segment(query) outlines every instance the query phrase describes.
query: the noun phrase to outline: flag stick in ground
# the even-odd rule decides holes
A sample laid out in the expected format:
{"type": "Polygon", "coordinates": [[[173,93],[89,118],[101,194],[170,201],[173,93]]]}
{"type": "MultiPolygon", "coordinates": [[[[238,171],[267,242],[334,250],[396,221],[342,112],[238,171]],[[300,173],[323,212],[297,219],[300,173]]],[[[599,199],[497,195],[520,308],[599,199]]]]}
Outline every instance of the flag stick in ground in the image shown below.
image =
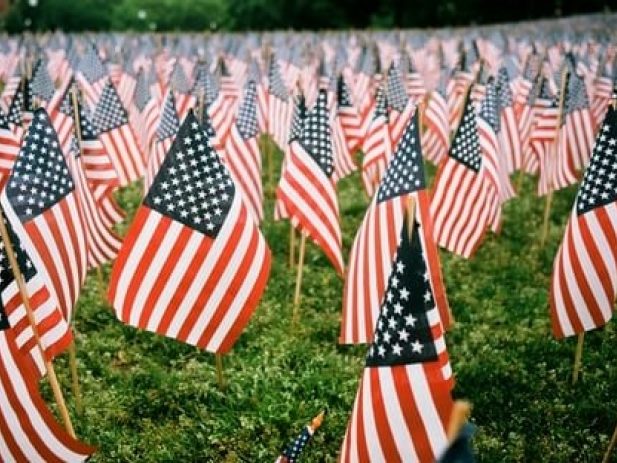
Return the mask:
{"type": "Polygon", "coordinates": [[[42,358],[44,362],[47,375],[57,405],[63,422],[66,429],[70,436],[74,438],[76,437],[74,430],[60,386],[51,361],[47,359],[40,339],[36,322],[30,303],[30,298],[14,252],[13,245],[10,239],[6,226],[4,212],[0,206],[0,235],[4,243],[7,255],[14,278],[17,283],[20,294],[37,344],[42,358]]]}
{"type": "Polygon", "coordinates": [[[302,232],[301,236],[299,252],[299,256],[297,266],[297,273],[295,289],[294,297],[293,302],[293,315],[292,319],[293,323],[299,322],[299,317],[300,295],[303,272],[306,242],[306,234],[302,232]]]}
{"type": "Polygon", "coordinates": [[[572,384],[574,385],[577,383],[582,363],[582,353],[584,340],[584,336],[585,332],[578,333],[577,345],[575,353],[574,364],[572,378],[572,384]]]}
{"type": "MultiPolygon", "coordinates": [[[[568,74],[568,70],[564,67],[561,77],[559,107],[559,114],[557,119],[555,141],[553,145],[553,159],[556,161],[558,153],[562,119],[565,100],[564,96],[565,92],[568,74]]],[[[553,188],[551,184],[551,176],[549,175],[548,184],[549,182],[549,190],[547,194],[545,206],[541,240],[541,247],[544,247],[549,231],[549,221],[551,209],[553,193],[553,188]]]]}
{"type": "MultiPolygon", "coordinates": [[[[76,413],[81,416],[83,412],[83,408],[80,388],[78,374],[76,348],[75,341],[74,339],[69,348],[69,364],[71,375],[71,385],[72,391],[75,401],[76,413]]],[[[70,91],[73,109],[74,126],[77,139],[77,145],[80,151],[82,150],[82,138],[78,102],[76,85],[74,83],[70,91]]],[[[98,284],[102,295],[104,295],[103,284],[98,284]]],[[[73,310],[71,317],[74,319],[76,310],[73,310]]],[[[73,325],[72,320],[69,320],[72,327],[73,325]]]]}
{"type": "Polygon", "coordinates": [[[226,384],[224,375],[223,358],[223,354],[215,354],[216,371],[217,377],[218,386],[221,391],[224,391],[226,388],[226,384]]]}
{"type": "Polygon", "coordinates": [[[295,264],[295,251],[296,233],[295,229],[291,223],[290,221],[290,233],[289,254],[289,265],[290,269],[293,269],[295,264]]]}
{"type": "Polygon", "coordinates": [[[616,426],[608,446],[603,458],[602,463],[608,463],[610,459],[611,454],[617,442],[617,426],[616,426]]]}

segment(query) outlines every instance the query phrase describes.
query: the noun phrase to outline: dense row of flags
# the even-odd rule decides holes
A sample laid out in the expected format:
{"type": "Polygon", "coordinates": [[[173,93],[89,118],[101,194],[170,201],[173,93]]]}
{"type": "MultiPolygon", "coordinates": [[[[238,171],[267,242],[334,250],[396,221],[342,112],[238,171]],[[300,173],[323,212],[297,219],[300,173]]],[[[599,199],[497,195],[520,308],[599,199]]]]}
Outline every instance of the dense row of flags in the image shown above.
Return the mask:
{"type": "MultiPolygon", "coordinates": [[[[221,354],[230,350],[256,308],[269,278],[272,254],[259,228],[265,218],[261,136],[266,135],[283,151],[282,169],[275,195],[275,220],[289,220],[290,226],[319,247],[344,282],[340,343],[370,345],[340,456],[341,461],[437,461],[457,439],[449,434],[453,379],[444,337],[452,324],[437,246],[470,259],[488,234],[501,232],[503,205],[518,195],[511,175],[525,173],[538,175],[538,195],[550,197],[553,192],[583,180],[555,261],[550,293],[550,312],[556,337],[574,335],[604,325],[612,316],[617,288],[617,113],[614,108],[617,73],[617,42],[602,31],[606,16],[545,23],[542,33],[533,27],[462,30],[452,35],[411,33],[262,34],[199,36],[63,35],[4,37],[0,44],[0,203],[4,228],[0,264],[0,384],[9,400],[0,411],[0,455],[9,459],[77,461],[86,459],[93,450],[64,433],[38,394],[38,379],[50,374],[49,363],[73,343],[71,323],[87,272],[113,261],[108,297],[119,321],[221,354]],[[345,263],[336,183],[358,170],[369,204],[345,263]],[[112,230],[125,216],[113,198],[116,189],[143,180],[143,200],[124,239],[112,230]],[[429,187],[424,174],[424,161],[437,165],[436,181],[429,187]]],[[[297,454],[290,450],[281,461],[295,461],[297,454]]]]}

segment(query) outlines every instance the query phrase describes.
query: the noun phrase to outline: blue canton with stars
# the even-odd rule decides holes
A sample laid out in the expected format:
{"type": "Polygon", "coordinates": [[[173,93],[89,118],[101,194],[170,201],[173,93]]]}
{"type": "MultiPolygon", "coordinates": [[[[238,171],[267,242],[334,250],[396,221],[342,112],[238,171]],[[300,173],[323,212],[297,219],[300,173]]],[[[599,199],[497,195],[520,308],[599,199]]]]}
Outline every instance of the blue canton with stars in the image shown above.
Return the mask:
{"type": "Polygon", "coordinates": [[[320,167],[327,177],[330,177],[334,171],[333,155],[327,105],[327,92],[322,89],[319,93],[315,107],[308,114],[304,121],[304,127],[299,140],[301,144],[306,151],[320,167]]]}
{"type": "Polygon", "coordinates": [[[374,340],[369,349],[366,361],[366,367],[392,366],[434,361],[438,358],[427,313],[435,308],[430,281],[419,237],[420,231],[418,223],[414,221],[414,229],[410,242],[406,218],[403,223],[400,242],[394,261],[375,330],[374,340]]]}
{"type": "Polygon", "coordinates": [[[391,107],[398,112],[403,112],[406,106],[408,99],[404,86],[400,69],[392,63],[388,72],[387,85],[387,97],[391,107]]]}
{"type": "Polygon", "coordinates": [[[168,92],[164,103],[163,110],[159,124],[157,128],[156,135],[157,140],[163,140],[175,136],[178,130],[180,125],[178,116],[175,105],[175,99],[172,91],[168,92]]]}
{"type": "Polygon", "coordinates": [[[481,165],[480,149],[475,110],[472,102],[468,95],[466,100],[464,113],[460,124],[452,141],[449,156],[474,171],[479,172],[481,165]]]}
{"type": "Polygon", "coordinates": [[[617,111],[610,106],[596,140],[589,165],[587,169],[579,190],[576,202],[576,209],[579,216],[601,206],[617,201],[617,111]]]}
{"type": "Polygon", "coordinates": [[[289,144],[293,139],[298,139],[302,133],[304,121],[306,117],[307,113],[307,109],[305,100],[304,95],[300,94],[295,97],[295,104],[293,116],[291,122],[289,138],[289,144]]]}
{"type": "Polygon", "coordinates": [[[388,101],[386,93],[382,84],[376,89],[376,95],[375,99],[376,101],[375,106],[375,110],[373,115],[373,119],[376,119],[380,117],[384,117],[387,122],[389,118],[388,107],[388,101]]]}
{"type": "Polygon", "coordinates": [[[500,131],[500,119],[498,113],[497,93],[495,83],[492,77],[490,77],[485,87],[486,91],[485,97],[480,109],[479,117],[485,120],[491,127],[496,134],[500,131]]]}
{"type": "Polygon", "coordinates": [[[128,123],[128,116],[113,85],[108,81],[105,87],[95,110],[93,121],[99,133],[111,131],[128,123]]]}
{"type": "Polygon", "coordinates": [[[310,440],[312,436],[309,430],[306,426],[301,433],[284,451],[282,455],[286,458],[286,463],[296,463],[300,455],[310,440]]]}
{"type": "Polygon", "coordinates": [[[257,112],[256,101],[257,103],[257,94],[255,82],[251,80],[246,84],[244,98],[238,111],[237,122],[237,126],[241,136],[245,139],[249,139],[257,136],[258,131],[257,112]]]}
{"type": "Polygon", "coordinates": [[[287,90],[284,84],[281,73],[279,64],[274,55],[272,55],[270,61],[269,72],[268,76],[269,80],[269,93],[275,96],[284,101],[287,101],[289,95],[287,90]]]}
{"type": "Polygon", "coordinates": [[[34,114],[32,122],[24,139],[19,153],[6,187],[6,194],[12,206],[22,223],[26,222],[44,212],[60,201],[74,190],[74,183],[70,174],[55,131],[47,114],[44,109],[37,109],[34,114]]]}
{"type": "Polygon", "coordinates": [[[418,127],[418,110],[407,124],[392,159],[382,180],[377,195],[377,202],[383,202],[395,197],[413,192],[425,188],[425,183],[423,167],[421,145],[418,127]]]}
{"type": "Polygon", "coordinates": [[[150,99],[150,92],[147,77],[143,69],[140,69],[136,81],[135,94],[134,101],[136,106],[140,112],[142,112],[150,99]]]}
{"type": "Polygon", "coordinates": [[[235,193],[235,187],[229,174],[209,142],[207,134],[191,110],[185,119],[144,201],[144,205],[152,209],[212,238],[217,236],[231,207],[235,193]]]}
{"type": "Polygon", "coordinates": [[[337,101],[338,107],[353,107],[351,100],[350,93],[347,84],[346,84],[342,75],[339,75],[337,82],[337,101]]]}

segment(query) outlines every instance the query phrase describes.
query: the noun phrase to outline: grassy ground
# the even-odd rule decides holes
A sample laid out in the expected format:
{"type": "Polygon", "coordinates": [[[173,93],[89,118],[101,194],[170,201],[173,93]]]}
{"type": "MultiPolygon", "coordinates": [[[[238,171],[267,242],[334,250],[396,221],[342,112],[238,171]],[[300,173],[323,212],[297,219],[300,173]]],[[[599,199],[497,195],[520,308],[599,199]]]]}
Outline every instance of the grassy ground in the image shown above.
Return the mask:
{"type": "MultiPolygon", "coordinates": [[[[294,330],[290,325],[295,274],[287,268],[288,224],[268,221],[262,226],[274,256],[269,286],[245,333],[225,360],[226,392],[217,389],[213,356],[186,345],[119,324],[105,303],[95,274],[90,276],[80,299],[76,323],[80,376],[86,410],[81,418],[72,413],[79,437],[99,448],[93,461],[167,461],[272,462],[280,451],[321,408],[328,407],[330,414],[305,455],[305,462],[335,462],[354,400],[366,348],[337,345],[341,307],[342,283],[315,245],[308,246],[302,295],[301,324],[294,330]]],[[[550,238],[545,249],[538,246],[544,202],[534,196],[532,178],[526,178],[522,196],[507,204],[502,236],[489,236],[472,262],[441,253],[449,299],[457,322],[447,338],[452,366],[457,378],[455,395],[474,402],[473,421],[478,427],[474,445],[480,462],[599,462],[617,419],[617,333],[614,324],[586,336],[581,379],[575,388],[569,383],[576,339],[556,342],[551,336],[546,294],[553,260],[576,191],[561,191],[555,197],[550,238]]],[[[357,175],[343,181],[339,188],[345,251],[349,249],[366,206],[357,175]]],[[[137,187],[121,192],[119,199],[131,216],[140,201],[137,187]]],[[[64,356],[55,363],[72,408],[67,360],[64,356]]],[[[271,218],[273,203],[269,199],[265,209],[271,218]]]]}

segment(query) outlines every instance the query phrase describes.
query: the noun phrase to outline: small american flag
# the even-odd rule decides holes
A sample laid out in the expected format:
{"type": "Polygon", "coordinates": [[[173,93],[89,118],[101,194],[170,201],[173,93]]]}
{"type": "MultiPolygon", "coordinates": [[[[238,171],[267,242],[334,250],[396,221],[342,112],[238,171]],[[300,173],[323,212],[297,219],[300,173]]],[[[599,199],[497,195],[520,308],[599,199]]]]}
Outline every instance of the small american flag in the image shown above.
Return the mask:
{"type": "Polygon", "coordinates": [[[41,274],[52,297],[68,321],[86,277],[87,265],[87,247],[85,231],[74,181],[67,165],[56,134],[45,110],[40,109],[34,112],[33,120],[22,143],[21,149],[6,187],[0,197],[0,201],[7,217],[37,269],[41,274]]]}
{"type": "Polygon", "coordinates": [[[514,109],[513,97],[510,84],[508,73],[504,66],[498,70],[496,85],[496,90],[498,98],[498,107],[500,122],[500,129],[497,133],[502,154],[505,158],[507,170],[508,175],[509,174],[522,168],[522,153],[519,127],[514,109]]]}
{"type": "Polygon", "coordinates": [[[268,92],[269,96],[268,101],[268,115],[267,119],[268,127],[268,132],[272,137],[279,148],[283,149],[287,141],[292,116],[294,108],[288,91],[284,84],[280,69],[280,66],[275,56],[271,55],[270,61],[268,79],[269,85],[268,92]]]}
{"type": "Polygon", "coordinates": [[[19,151],[20,142],[16,135],[10,128],[8,117],[0,110],[0,190],[2,190],[9,176],[15,160],[19,151]]]}
{"type": "Polygon", "coordinates": [[[438,244],[459,255],[469,258],[479,246],[493,217],[495,208],[494,201],[497,196],[494,185],[489,180],[481,154],[476,115],[473,104],[468,95],[466,100],[463,116],[452,143],[448,157],[440,165],[437,174],[431,204],[431,212],[434,219],[435,233],[438,244]]]}
{"type": "Polygon", "coordinates": [[[180,126],[180,122],[175,102],[174,92],[169,90],[165,98],[154,142],[153,148],[150,153],[145,174],[144,183],[144,189],[147,192],[175,138],[180,126]]]}
{"type": "Polygon", "coordinates": [[[392,155],[392,142],[390,137],[389,122],[389,113],[387,96],[383,86],[379,86],[375,98],[376,102],[371,122],[364,140],[362,150],[364,154],[362,162],[362,176],[364,187],[369,197],[372,197],[376,188],[380,182],[383,174],[392,155]]]}
{"type": "Polygon", "coordinates": [[[145,170],[144,159],[132,128],[129,124],[127,111],[123,106],[113,85],[108,81],[103,91],[94,113],[93,123],[99,133],[99,137],[117,172],[120,186],[125,186],[141,177],[145,170]]]}
{"type": "Polygon", "coordinates": [[[263,217],[263,190],[261,178],[261,155],[257,139],[258,132],[257,109],[257,93],[255,81],[249,81],[245,89],[245,94],[238,113],[237,119],[231,129],[230,135],[227,140],[224,159],[236,184],[240,187],[244,198],[253,218],[259,224],[263,217]]]}
{"type": "Polygon", "coordinates": [[[411,461],[425,463],[436,461],[448,446],[446,431],[453,403],[450,393],[453,380],[439,315],[430,283],[426,260],[421,243],[418,223],[408,224],[412,220],[404,220],[375,331],[374,341],[369,349],[353,409],[342,446],[340,462],[397,461],[411,461]]]}
{"type": "Polygon", "coordinates": [[[271,255],[266,243],[251,217],[226,169],[209,143],[207,134],[191,111],[183,123],[129,231],[112,271],[110,282],[109,297],[119,319],[127,324],[186,342],[212,352],[225,353],[230,349],[249,319],[265,288],[270,268],[271,255]]]}
{"type": "Polygon", "coordinates": [[[369,206],[355,238],[350,254],[343,295],[343,314],[339,342],[344,343],[366,343],[371,342],[391,269],[392,260],[396,250],[406,210],[409,206],[410,201],[415,201],[421,226],[420,231],[422,241],[426,252],[431,284],[435,298],[444,326],[450,326],[449,309],[442,281],[439,258],[433,235],[432,221],[429,212],[429,200],[426,189],[419,136],[418,114],[416,113],[409,121],[381,183],[369,206]]]}
{"type": "Polygon", "coordinates": [[[90,108],[94,108],[97,104],[104,90],[108,80],[108,74],[98,54],[95,44],[90,44],[79,62],[76,74],[76,79],[83,91],[87,102],[90,108]]]}
{"type": "Polygon", "coordinates": [[[333,181],[334,165],[330,128],[327,107],[327,91],[320,90],[316,104],[312,111],[307,115],[302,133],[298,139],[291,142],[290,151],[276,196],[283,204],[294,226],[304,232],[320,246],[338,273],[343,276],[342,239],[339,220],[339,209],[334,180],[333,181]]]}
{"type": "Polygon", "coordinates": [[[44,60],[39,60],[36,65],[33,71],[32,78],[30,82],[31,91],[33,98],[38,98],[40,103],[45,104],[49,103],[53,98],[55,90],[53,82],[47,70],[46,63],[44,60]]]}
{"type": "Polygon", "coordinates": [[[617,289],[617,111],[610,107],[597,137],[590,162],[579,190],[562,242],[555,259],[550,292],[550,309],[554,336],[559,338],[581,333],[604,325],[612,317],[617,289]]]}

